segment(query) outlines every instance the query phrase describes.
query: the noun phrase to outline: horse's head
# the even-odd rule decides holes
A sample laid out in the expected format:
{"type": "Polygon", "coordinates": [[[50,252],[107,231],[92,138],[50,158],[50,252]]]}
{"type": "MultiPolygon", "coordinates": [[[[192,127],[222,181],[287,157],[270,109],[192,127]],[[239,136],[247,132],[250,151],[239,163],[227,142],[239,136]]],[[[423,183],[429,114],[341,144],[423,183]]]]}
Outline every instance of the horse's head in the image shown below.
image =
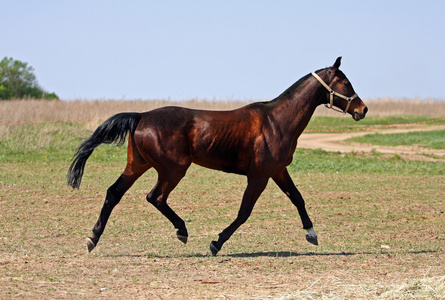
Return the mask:
{"type": "Polygon", "coordinates": [[[333,66],[325,69],[318,74],[312,73],[317,80],[325,87],[328,93],[324,103],[329,103],[329,106],[326,104],[327,107],[334,109],[333,106],[338,107],[344,113],[348,113],[357,121],[364,118],[368,110],[367,106],[363,102],[353,89],[352,85],[343,72],[339,70],[341,62],[341,57],[338,57],[333,66]],[[320,77],[327,78],[324,82],[320,77]]]}

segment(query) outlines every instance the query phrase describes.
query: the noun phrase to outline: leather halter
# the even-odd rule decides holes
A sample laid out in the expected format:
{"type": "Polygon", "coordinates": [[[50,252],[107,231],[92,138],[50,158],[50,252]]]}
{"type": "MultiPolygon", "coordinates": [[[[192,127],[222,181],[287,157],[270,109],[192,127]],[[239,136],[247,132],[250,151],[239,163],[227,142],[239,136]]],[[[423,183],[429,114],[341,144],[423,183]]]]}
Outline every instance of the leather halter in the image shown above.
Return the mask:
{"type": "Polygon", "coordinates": [[[357,93],[350,97],[345,96],[331,89],[316,73],[312,73],[312,74],[327,90],[330,94],[330,105],[326,104],[325,105],[327,108],[332,109],[336,111],[341,112],[344,114],[348,111],[350,104],[352,100],[358,97],[357,93]],[[333,107],[333,101],[334,95],[343,99],[347,100],[347,105],[344,111],[337,109],[333,107]]]}

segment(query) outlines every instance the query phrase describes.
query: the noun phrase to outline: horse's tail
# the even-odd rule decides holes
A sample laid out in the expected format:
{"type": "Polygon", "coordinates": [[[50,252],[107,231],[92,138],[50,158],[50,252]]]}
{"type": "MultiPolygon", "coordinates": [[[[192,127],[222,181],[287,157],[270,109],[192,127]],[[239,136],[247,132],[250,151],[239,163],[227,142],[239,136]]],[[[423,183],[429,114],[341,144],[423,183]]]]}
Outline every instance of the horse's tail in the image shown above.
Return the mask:
{"type": "Polygon", "coordinates": [[[68,171],[67,180],[68,185],[74,188],[79,188],[84,171],[85,165],[87,160],[97,146],[104,143],[107,144],[115,143],[118,145],[122,145],[125,141],[128,131],[132,134],[134,133],[141,118],[141,113],[120,113],[111,117],[100,125],[91,136],[82,143],[73,157],[73,161],[68,171]]]}

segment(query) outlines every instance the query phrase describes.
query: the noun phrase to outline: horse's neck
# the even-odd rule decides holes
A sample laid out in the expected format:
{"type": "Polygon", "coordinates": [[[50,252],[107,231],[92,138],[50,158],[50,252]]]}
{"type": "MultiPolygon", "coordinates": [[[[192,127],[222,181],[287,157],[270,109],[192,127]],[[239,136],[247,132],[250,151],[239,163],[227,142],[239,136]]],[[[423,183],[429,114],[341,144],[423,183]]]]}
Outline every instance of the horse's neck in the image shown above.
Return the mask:
{"type": "Polygon", "coordinates": [[[287,134],[296,138],[301,134],[308,124],[316,108],[320,104],[320,100],[324,95],[324,91],[318,85],[313,82],[304,82],[301,87],[297,88],[294,92],[286,95],[282,95],[281,98],[276,101],[274,110],[274,114],[276,115],[275,119],[279,120],[282,130],[286,130],[287,134]]]}

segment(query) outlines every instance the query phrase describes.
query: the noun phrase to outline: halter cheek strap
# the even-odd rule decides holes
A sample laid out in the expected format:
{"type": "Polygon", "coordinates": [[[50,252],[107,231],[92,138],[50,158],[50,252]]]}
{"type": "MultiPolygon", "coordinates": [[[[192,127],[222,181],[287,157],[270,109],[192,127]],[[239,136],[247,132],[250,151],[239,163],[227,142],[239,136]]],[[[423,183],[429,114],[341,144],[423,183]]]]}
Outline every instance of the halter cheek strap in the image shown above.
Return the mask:
{"type": "Polygon", "coordinates": [[[329,107],[326,103],[325,105],[327,108],[332,109],[336,111],[341,112],[344,114],[348,111],[350,104],[352,100],[358,97],[357,93],[350,97],[345,96],[331,89],[316,73],[312,73],[312,74],[327,90],[330,94],[330,105],[329,107]],[[344,111],[337,109],[333,107],[333,101],[334,95],[343,99],[347,100],[347,105],[344,111]]]}

